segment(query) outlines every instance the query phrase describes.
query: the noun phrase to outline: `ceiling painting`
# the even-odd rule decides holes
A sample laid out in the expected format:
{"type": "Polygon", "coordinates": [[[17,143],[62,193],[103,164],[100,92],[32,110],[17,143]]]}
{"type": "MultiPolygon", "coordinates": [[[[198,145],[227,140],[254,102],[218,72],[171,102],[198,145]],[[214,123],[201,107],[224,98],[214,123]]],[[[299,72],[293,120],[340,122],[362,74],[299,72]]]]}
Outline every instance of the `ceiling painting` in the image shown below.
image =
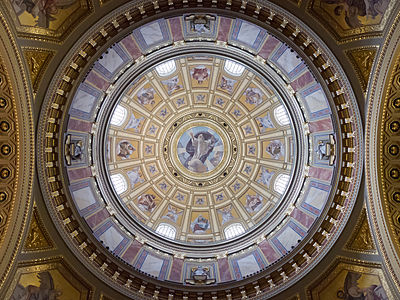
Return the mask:
{"type": "Polygon", "coordinates": [[[6,4],[13,19],[18,32],[21,36],[29,38],[48,40],[59,42],[63,42],[63,37],[72,29],[71,26],[88,14],[90,10],[91,4],[90,0],[5,0],[6,4]]]}
{"type": "Polygon", "coordinates": [[[284,118],[289,118],[277,95],[257,75],[235,63],[235,70],[226,67],[233,61],[211,56],[187,56],[167,62],[173,66],[168,75],[157,71],[167,63],[146,74],[127,90],[119,105],[127,111],[125,118],[116,125],[111,122],[108,137],[110,153],[109,168],[111,177],[121,173],[128,185],[127,190],[120,194],[121,199],[129,208],[130,213],[155,231],[162,223],[169,223],[177,232],[175,239],[194,242],[217,241],[225,238],[224,229],[238,221],[245,230],[262,220],[262,216],[269,215],[280,199],[285,190],[277,192],[269,182],[275,182],[280,174],[290,176],[293,163],[293,134],[289,123],[280,124],[274,111],[283,107],[284,118]],[[218,90],[218,82],[210,78],[225,78],[227,82],[238,82],[228,99],[224,97],[225,90],[218,90]],[[175,119],[186,102],[191,114],[186,117],[175,119]],[[234,174],[240,166],[234,162],[239,160],[247,163],[245,173],[234,174]],[[251,181],[249,176],[255,168],[256,182],[251,181]],[[246,147],[240,149],[239,138],[246,147]],[[188,191],[187,185],[197,188],[188,191]],[[176,190],[187,191],[185,195],[176,190]],[[255,166],[254,160],[260,161],[255,166]],[[253,118],[254,113],[260,117],[253,118]]]}
{"type": "Polygon", "coordinates": [[[74,273],[71,270],[60,258],[46,259],[43,263],[36,264],[28,262],[21,264],[15,274],[14,281],[7,294],[7,299],[15,300],[26,299],[51,299],[64,300],[75,299],[84,300],[88,298],[91,291],[88,285],[74,273]]]}
{"type": "Polygon", "coordinates": [[[388,284],[384,278],[383,271],[378,264],[364,263],[360,261],[355,261],[342,258],[344,259],[337,259],[333,266],[310,287],[308,289],[309,299],[316,300],[321,299],[326,300],[349,299],[374,299],[385,300],[394,299],[391,294],[388,284]]]}
{"type": "MultiPolygon", "coordinates": [[[[373,0],[360,1],[344,0],[312,0],[309,4],[309,9],[313,15],[315,15],[324,25],[328,25],[330,30],[335,37],[341,42],[353,39],[356,35],[364,35],[366,36],[379,34],[382,30],[388,18],[388,12],[395,1],[387,0],[381,0],[377,1],[373,0]]],[[[359,40],[360,36],[357,37],[359,40]]]]}

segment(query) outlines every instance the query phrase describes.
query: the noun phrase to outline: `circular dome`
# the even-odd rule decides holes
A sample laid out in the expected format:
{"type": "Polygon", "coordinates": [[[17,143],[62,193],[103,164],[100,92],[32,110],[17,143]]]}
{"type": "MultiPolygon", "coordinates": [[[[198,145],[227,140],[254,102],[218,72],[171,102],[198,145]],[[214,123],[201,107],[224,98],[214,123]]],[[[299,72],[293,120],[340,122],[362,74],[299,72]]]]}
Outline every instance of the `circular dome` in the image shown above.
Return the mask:
{"type": "Polygon", "coordinates": [[[244,286],[254,295],[264,293],[272,296],[301,278],[329,251],[349,218],[360,182],[362,139],[359,112],[349,84],[333,55],[304,25],[268,5],[257,7],[260,20],[240,19],[235,15],[201,11],[182,15],[177,11],[169,18],[153,18],[149,24],[136,22],[143,16],[141,9],[129,6],[120,9],[118,18],[91,30],[82,40],[85,47],[68,55],[51,85],[44,106],[39,130],[44,132],[38,146],[42,152],[39,165],[45,199],[56,225],[68,245],[91,271],[123,293],[144,299],[144,293],[166,299],[172,294],[211,299],[216,291],[234,290],[233,299],[239,299],[244,286]]]}
{"type": "MultiPolygon", "coordinates": [[[[292,99],[286,94],[282,94],[274,87],[275,81],[267,78],[279,77],[269,69],[268,76],[262,76],[250,67],[220,55],[202,54],[197,51],[196,55],[186,54],[163,60],[155,67],[135,77],[129,75],[121,76],[109,100],[110,105],[104,111],[103,116],[107,115],[107,110],[113,111],[105,140],[107,172],[112,179],[119,175],[120,180],[111,180],[118,203],[110,202],[110,206],[122,206],[133,222],[121,222],[134,233],[136,220],[155,232],[161,224],[167,223],[175,230],[174,239],[191,244],[214,244],[227,238],[225,229],[234,224],[239,224],[244,230],[238,232],[248,231],[259,224],[265,223],[279,207],[286,208],[293,198],[283,196],[296,167],[297,143],[285,104],[292,99]]],[[[108,125],[99,118],[99,127],[108,125]]],[[[227,231],[230,238],[235,236],[227,231]]],[[[103,157],[98,157],[96,161],[101,161],[103,157]]]]}

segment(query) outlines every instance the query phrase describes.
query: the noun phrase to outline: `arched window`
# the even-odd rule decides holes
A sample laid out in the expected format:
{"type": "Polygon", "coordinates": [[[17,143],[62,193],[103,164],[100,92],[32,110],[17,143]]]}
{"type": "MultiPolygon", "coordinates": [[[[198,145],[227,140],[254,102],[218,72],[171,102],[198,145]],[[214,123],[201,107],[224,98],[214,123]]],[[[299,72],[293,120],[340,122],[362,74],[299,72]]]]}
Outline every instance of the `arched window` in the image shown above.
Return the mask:
{"type": "Polygon", "coordinates": [[[274,185],[274,187],[275,191],[281,194],[283,194],[285,191],[289,182],[290,176],[285,174],[279,174],[276,179],[274,185]]]}
{"type": "Polygon", "coordinates": [[[279,105],[274,111],[274,115],[277,122],[282,126],[288,125],[290,122],[290,120],[285,108],[284,109],[283,105],[279,105]]]}
{"type": "Polygon", "coordinates": [[[155,68],[157,72],[160,76],[167,76],[175,72],[176,68],[176,65],[174,60],[170,60],[166,62],[159,65],[155,68]]]}
{"type": "Polygon", "coordinates": [[[111,124],[117,126],[121,126],[124,122],[127,116],[127,111],[123,106],[119,105],[118,104],[112,116],[111,120],[111,124]]]}
{"type": "Polygon", "coordinates": [[[166,223],[160,223],[155,231],[161,235],[171,239],[174,239],[176,235],[176,230],[173,226],[166,223]]]}
{"type": "Polygon", "coordinates": [[[240,76],[244,72],[245,68],[244,66],[240,64],[230,60],[226,60],[224,66],[225,71],[229,74],[233,76],[240,76]]]}
{"type": "Polygon", "coordinates": [[[245,230],[242,224],[238,223],[235,223],[228,226],[224,229],[224,232],[226,239],[229,239],[239,235],[245,232],[245,230]]]}
{"type": "Polygon", "coordinates": [[[116,194],[121,194],[127,190],[127,183],[123,175],[119,173],[116,174],[112,175],[111,176],[111,180],[115,190],[118,193],[116,194]]]}

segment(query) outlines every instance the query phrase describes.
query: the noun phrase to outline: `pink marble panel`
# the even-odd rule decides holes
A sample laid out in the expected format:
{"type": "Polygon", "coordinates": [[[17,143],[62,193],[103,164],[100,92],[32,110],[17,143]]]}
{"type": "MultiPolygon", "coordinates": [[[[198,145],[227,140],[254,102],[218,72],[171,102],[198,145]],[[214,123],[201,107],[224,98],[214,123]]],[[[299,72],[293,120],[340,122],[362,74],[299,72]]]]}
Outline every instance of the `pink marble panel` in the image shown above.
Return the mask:
{"type": "Polygon", "coordinates": [[[218,266],[220,277],[221,282],[231,281],[233,279],[230,271],[229,266],[228,260],[227,258],[223,258],[218,260],[218,266]]]}
{"type": "Polygon", "coordinates": [[[182,30],[181,21],[179,17],[175,17],[177,18],[172,18],[168,20],[169,22],[173,38],[174,41],[179,41],[183,40],[183,34],[182,30]]]}
{"type": "Polygon", "coordinates": [[[324,119],[309,123],[310,132],[331,131],[333,129],[333,125],[331,119],[329,118],[326,119],[324,119]]]}
{"type": "Polygon", "coordinates": [[[93,85],[103,91],[106,91],[110,84],[107,80],[102,77],[96,72],[93,69],[88,75],[85,81],[93,85]]]}
{"type": "Polygon", "coordinates": [[[282,43],[274,37],[270,35],[269,35],[266,40],[259,53],[258,53],[262,58],[267,59],[273,51],[277,46],[278,45],[282,43]]]}
{"type": "Polygon", "coordinates": [[[220,20],[219,29],[218,33],[217,40],[226,42],[228,39],[228,37],[232,21],[232,19],[221,17],[220,20]]]}
{"type": "Polygon", "coordinates": [[[93,229],[110,216],[106,208],[104,208],[87,218],[86,217],[86,221],[91,228],[93,229]]]}
{"type": "Polygon", "coordinates": [[[270,264],[277,260],[281,257],[281,255],[275,251],[268,241],[264,241],[259,244],[259,247],[263,253],[265,257],[270,264]]]}
{"type": "Polygon", "coordinates": [[[92,172],[90,167],[84,167],[86,168],[72,169],[68,170],[68,176],[70,181],[72,181],[80,179],[87,178],[92,176],[92,172]]]}
{"type": "Polygon", "coordinates": [[[291,83],[292,88],[296,91],[297,91],[309,84],[315,81],[310,71],[308,71],[302,75],[291,83]]]}
{"type": "Polygon", "coordinates": [[[129,35],[121,41],[121,43],[125,48],[129,54],[130,54],[133,59],[136,59],[142,55],[142,53],[138,46],[136,44],[133,38],[133,35],[129,35]]]}
{"type": "Polygon", "coordinates": [[[314,218],[305,213],[297,208],[296,208],[292,211],[291,216],[306,228],[309,229],[313,223],[314,222],[314,218]]]}
{"type": "Polygon", "coordinates": [[[309,176],[314,178],[323,180],[328,181],[330,181],[332,177],[333,171],[332,169],[323,168],[311,167],[310,166],[309,175],[309,176]]]}
{"type": "Polygon", "coordinates": [[[127,263],[132,264],[139,251],[142,247],[142,244],[135,240],[134,240],[121,257],[121,258],[127,262],[127,263]]]}
{"type": "Polygon", "coordinates": [[[177,282],[181,282],[182,271],[184,260],[182,259],[177,258],[173,258],[173,261],[169,277],[169,280],[177,282]]]}
{"type": "Polygon", "coordinates": [[[68,130],[73,130],[83,132],[89,132],[91,131],[92,123],[76,119],[70,118],[68,124],[68,130]]]}

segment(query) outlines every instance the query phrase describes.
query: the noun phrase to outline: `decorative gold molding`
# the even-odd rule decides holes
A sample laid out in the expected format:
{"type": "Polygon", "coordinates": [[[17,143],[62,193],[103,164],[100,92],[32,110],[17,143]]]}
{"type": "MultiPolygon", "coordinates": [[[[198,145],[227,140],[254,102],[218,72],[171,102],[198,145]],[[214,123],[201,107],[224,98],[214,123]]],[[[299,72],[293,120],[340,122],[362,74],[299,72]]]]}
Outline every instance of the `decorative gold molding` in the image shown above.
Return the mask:
{"type": "Polygon", "coordinates": [[[14,37],[1,11],[0,12],[0,55],[2,75],[2,81],[0,85],[0,109],[1,113],[0,120],[0,135],[2,162],[0,174],[0,214],[2,218],[0,240],[0,288],[4,288],[5,279],[14,263],[16,255],[21,243],[29,212],[34,170],[34,150],[35,146],[34,139],[33,119],[31,107],[32,96],[24,69],[24,64],[14,37]]]}
{"type": "Polygon", "coordinates": [[[359,217],[356,225],[350,238],[346,244],[345,249],[353,252],[372,253],[376,254],[377,253],[375,245],[371,233],[365,208],[364,207],[359,217]]]}
{"type": "Polygon", "coordinates": [[[355,70],[361,86],[364,92],[366,92],[373,64],[374,64],[375,58],[378,48],[377,46],[372,46],[370,47],[366,47],[349,50],[346,51],[346,54],[350,60],[355,70]]]}
{"type": "Polygon", "coordinates": [[[33,213],[31,219],[29,230],[26,238],[24,247],[23,251],[27,252],[48,250],[53,248],[53,244],[40,218],[37,207],[34,207],[33,213]]]}
{"type": "Polygon", "coordinates": [[[34,93],[38,92],[39,85],[44,74],[50,62],[53,57],[55,52],[53,51],[36,48],[23,47],[22,49],[26,60],[34,93]]]}

